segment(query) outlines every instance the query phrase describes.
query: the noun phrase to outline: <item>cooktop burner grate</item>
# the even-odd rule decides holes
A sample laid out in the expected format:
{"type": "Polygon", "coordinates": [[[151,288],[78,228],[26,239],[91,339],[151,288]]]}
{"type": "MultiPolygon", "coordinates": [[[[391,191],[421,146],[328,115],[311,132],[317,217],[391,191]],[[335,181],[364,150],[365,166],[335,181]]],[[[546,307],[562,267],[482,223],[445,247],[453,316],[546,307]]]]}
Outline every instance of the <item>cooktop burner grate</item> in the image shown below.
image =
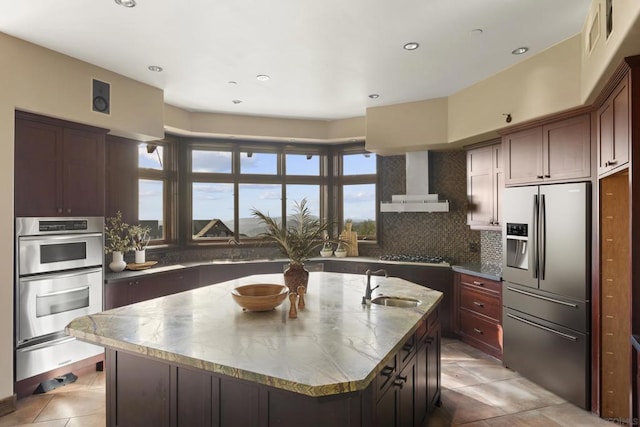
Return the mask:
{"type": "Polygon", "coordinates": [[[441,256],[419,255],[392,254],[391,254],[380,256],[379,260],[392,261],[406,262],[427,263],[436,263],[434,264],[443,263],[449,263],[449,260],[441,256]]]}

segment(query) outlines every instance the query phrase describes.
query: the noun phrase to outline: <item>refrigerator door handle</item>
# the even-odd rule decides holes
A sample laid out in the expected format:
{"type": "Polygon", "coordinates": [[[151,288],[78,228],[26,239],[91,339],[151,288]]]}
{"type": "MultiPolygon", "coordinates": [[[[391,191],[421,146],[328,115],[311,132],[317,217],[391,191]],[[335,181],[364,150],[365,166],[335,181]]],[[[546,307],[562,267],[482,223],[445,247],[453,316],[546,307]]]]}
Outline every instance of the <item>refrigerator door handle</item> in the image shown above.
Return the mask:
{"type": "Polygon", "coordinates": [[[556,330],[527,320],[518,316],[507,313],[508,317],[521,322],[529,325],[555,334],[561,337],[571,341],[577,341],[578,338],[576,337],[556,330]]]}
{"type": "Polygon", "coordinates": [[[540,197],[540,213],[539,236],[538,241],[540,257],[540,279],[543,280],[545,279],[546,262],[546,203],[545,195],[543,193],[540,197]]]}
{"type": "Polygon", "coordinates": [[[532,239],[531,251],[533,259],[531,264],[533,265],[532,272],[533,279],[537,279],[538,277],[539,262],[537,237],[538,233],[539,206],[538,199],[538,195],[534,193],[533,212],[533,218],[532,222],[533,228],[531,235],[532,239]]]}

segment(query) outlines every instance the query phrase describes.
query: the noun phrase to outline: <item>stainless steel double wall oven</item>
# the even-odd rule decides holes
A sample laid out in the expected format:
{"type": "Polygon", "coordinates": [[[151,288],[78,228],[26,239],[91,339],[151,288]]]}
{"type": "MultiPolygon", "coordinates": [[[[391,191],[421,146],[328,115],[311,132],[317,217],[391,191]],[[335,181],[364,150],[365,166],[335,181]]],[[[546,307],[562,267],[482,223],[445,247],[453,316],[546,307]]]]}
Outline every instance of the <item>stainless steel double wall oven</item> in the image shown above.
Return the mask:
{"type": "Polygon", "coordinates": [[[102,311],[103,277],[104,217],[68,218],[30,218],[16,218],[15,320],[16,382],[104,352],[101,347],[80,342],[64,334],[64,328],[74,318],[102,311]]]}

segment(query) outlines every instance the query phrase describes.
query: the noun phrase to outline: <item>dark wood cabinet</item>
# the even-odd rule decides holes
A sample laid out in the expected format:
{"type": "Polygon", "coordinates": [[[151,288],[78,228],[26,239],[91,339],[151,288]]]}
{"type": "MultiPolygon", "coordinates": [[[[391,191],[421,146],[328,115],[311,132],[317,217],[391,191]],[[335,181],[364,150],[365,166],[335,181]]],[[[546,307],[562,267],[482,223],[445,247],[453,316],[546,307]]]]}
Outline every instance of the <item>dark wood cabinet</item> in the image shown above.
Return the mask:
{"type": "Polygon", "coordinates": [[[105,286],[104,297],[104,305],[106,310],[151,299],[176,293],[181,292],[199,287],[199,278],[198,267],[181,269],[176,271],[157,273],[147,276],[141,276],[108,282],[105,286]]]}
{"type": "Polygon", "coordinates": [[[501,142],[486,146],[474,148],[467,151],[467,197],[468,203],[467,224],[473,229],[501,231],[502,192],[504,188],[504,172],[501,142]]]}
{"type": "Polygon", "coordinates": [[[109,135],[106,136],[106,207],[105,216],[110,217],[115,216],[119,210],[125,222],[131,224],[138,224],[138,141],[109,135]]]}
{"type": "Polygon", "coordinates": [[[151,425],[226,426],[251,425],[304,426],[353,426],[416,427],[425,425],[434,405],[440,404],[440,335],[437,309],[419,325],[417,330],[379,372],[369,386],[363,390],[320,397],[312,397],[228,376],[171,364],[160,360],[110,349],[106,350],[107,374],[107,426],[151,425]]]}
{"type": "Polygon", "coordinates": [[[15,216],[104,216],[105,183],[104,142],[106,130],[43,117],[28,113],[16,112],[15,133],[15,216]]]}
{"type": "Polygon", "coordinates": [[[414,335],[408,339],[394,359],[386,365],[376,378],[377,401],[375,409],[375,418],[376,426],[384,427],[391,426],[422,426],[436,405],[440,405],[441,392],[440,387],[440,327],[437,310],[424,322],[420,326],[414,335]]]}
{"type": "Polygon", "coordinates": [[[630,123],[629,84],[629,78],[627,74],[625,76],[597,111],[596,116],[598,157],[598,175],[604,175],[624,167],[628,164],[629,158],[630,123]]]}
{"type": "Polygon", "coordinates": [[[590,114],[585,113],[563,119],[508,133],[503,136],[503,147],[505,159],[505,185],[536,184],[550,182],[560,182],[589,179],[591,175],[591,137],[590,114]]]}
{"type": "Polygon", "coordinates": [[[500,282],[462,273],[455,273],[454,283],[455,301],[455,328],[461,340],[485,352],[498,358],[502,358],[502,286],[500,282]]]}

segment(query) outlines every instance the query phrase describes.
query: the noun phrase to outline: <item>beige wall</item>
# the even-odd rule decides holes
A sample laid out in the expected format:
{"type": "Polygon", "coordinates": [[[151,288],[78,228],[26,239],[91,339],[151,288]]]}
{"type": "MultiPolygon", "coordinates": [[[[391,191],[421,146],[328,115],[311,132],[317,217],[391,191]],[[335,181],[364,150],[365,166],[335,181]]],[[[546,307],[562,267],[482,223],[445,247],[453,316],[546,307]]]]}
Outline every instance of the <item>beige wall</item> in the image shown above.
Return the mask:
{"type": "Polygon", "coordinates": [[[13,206],[14,110],[18,109],[111,129],[117,134],[146,139],[163,138],[163,91],[105,70],[0,33],[0,56],[3,60],[0,69],[0,201],[0,284],[0,340],[0,399],[13,395],[13,249],[14,217],[13,206]],[[91,78],[96,78],[111,83],[111,116],[91,112],[91,78]]]}
{"type": "Polygon", "coordinates": [[[381,154],[396,154],[408,151],[424,149],[448,142],[447,131],[448,114],[447,112],[448,98],[438,98],[429,100],[386,106],[367,108],[366,117],[366,146],[368,150],[381,154]]]}

